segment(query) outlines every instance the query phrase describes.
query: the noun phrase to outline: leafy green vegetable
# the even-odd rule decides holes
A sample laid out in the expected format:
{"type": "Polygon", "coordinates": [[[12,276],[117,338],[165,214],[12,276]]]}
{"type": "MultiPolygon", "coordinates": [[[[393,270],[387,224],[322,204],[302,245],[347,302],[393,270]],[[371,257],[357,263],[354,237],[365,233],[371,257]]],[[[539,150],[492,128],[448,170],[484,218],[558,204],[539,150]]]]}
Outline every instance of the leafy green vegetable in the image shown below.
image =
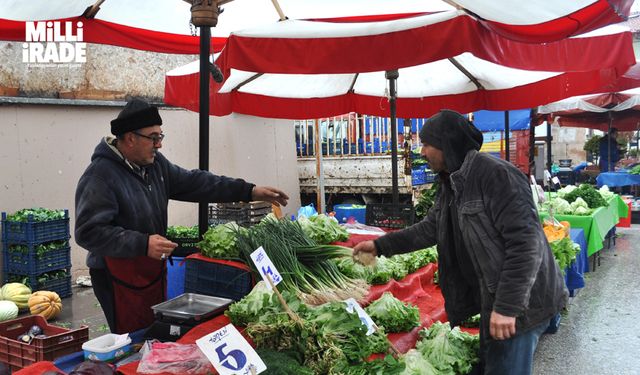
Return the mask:
{"type": "Polygon", "coordinates": [[[279,352],[269,349],[264,348],[262,349],[257,349],[256,352],[265,364],[267,369],[263,374],[270,375],[289,375],[293,374],[304,375],[314,375],[310,369],[301,365],[300,361],[291,356],[295,354],[290,352],[292,355],[289,355],[287,353],[279,352]]]}
{"type": "Polygon", "coordinates": [[[637,165],[630,169],[628,173],[631,174],[640,174],[640,164],[637,165]]]}
{"type": "Polygon", "coordinates": [[[430,208],[434,205],[436,196],[439,186],[439,181],[435,181],[429,189],[423,190],[417,200],[417,203],[415,207],[415,215],[417,221],[421,221],[426,215],[430,208]]]}
{"type": "Polygon", "coordinates": [[[344,375],[399,375],[404,374],[405,364],[403,359],[399,360],[390,355],[387,355],[383,358],[378,358],[371,361],[364,361],[354,364],[350,364],[344,368],[340,369],[336,369],[336,372],[344,375]]]}
{"type": "Polygon", "coordinates": [[[570,237],[566,237],[560,240],[551,242],[550,246],[554,256],[559,266],[563,273],[565,272],[565,268],[571,264],[575,260],[577,255],[581,251],[580,246],[572,241],[570,237]]]}
{"type": "Polygon", "coordinates": [[[298,294],[307,303],[317,305],[330,301],[343,300],[350,298],[361,299],[366,295],[368,288],[364,280],[353,279],[347,276],[339,270],[334,260],[352,254],[352,250],[341,246],[325,245],[319,245],[305,234],[299,222],[286,219],[267,219],[243,232],[238,233],[238,247],[242,256],[257,275],[257,272],[249,256],[261,245],[276,268],[280,271],[282,278],[279,288],[298,294]]]}
{"type": "Polygon", "coordinates": [[[30,216],[34,222],[41,222],[64,219],[65,218],[65,214],[64,210],[51,210],[43,208],[33,208],[29,209],[22,209],[14,213],[7,216],[7,221],[28,222],[30,216]]]}
{"type": "Polygon", "coordinates": [[[319,244],[329,244],[338,241],[345,241],[349,238],[349,234],[344,227],[340,226],[337,220],[324,214],[320,214],[308,218],[305,216],[299,216],[297,220],[300,224],[305,234],[315,241],[319,244]]]}
{"type": "Polygon", "coordinates": [[[168,226],[166,234],[167,238],[172,239],[195,239],[199,238],[199,229],[198,224],[190,227],[184,226],[168,226]]]}
{"type": "Polygon", "coordinates": [[[419,309],[413,305],[407,304],[397,299],[389,292],[385,292],[381,297],[370,304],[365,310],[378,326],[383,326],[387,332],[406,332],[420,325],[420,320],[419,309]]]}
{"type": "Polygon", "coordinates": [[[411,349],[405,354],[403,358],[406,368],[400,375],[437,375],[440,373],[434,367],[419,351],[415,349],[411,349]]]}
{"type": "Polygon", "coordinates": [[[591,185],[585,184],[581,184],[578,188],[573,190],[565,195],[565,199],[570,203],[574,202],[577,198],[581,198],[588,204],[588,208],[595,209],[599,207],[607,206],[607,202],[603,198],[601,194],[591,185]]]}
{"type": "Polygon", "coordinates": [[[211,258],[238,258],[240,253],[236,245],[237,239],[237,233],[247,232],[245,228],[239,226],[234,222],[224,223],[208,229],[203,238],[198,244],[198,246],[201,250],[202,254],[211,258]]]}
{"type": "Polygon", "coordinates": [[[480,324],[480,314],[477,314],[465,320],[460,324],[462,327],[473,328],[478,328],[480,324]]]}
{"type": "Polygon", "coordinates": [[[347,312],[345,302],[331,302],[314,308],[304,309],[298,309],[298,314],[302,320],[301,324],[294,323],[289,318],[275,319],[279,316],[286,317],[279,302],[271,298],[272,306],[268,307],[268,318],[260,317],[259,321],[247,324],[246,333],[251,337],[257,348],[269,348],[280,352],[293,351],[301,354],[303,364],[312,370],[316,374],[345,373],[340,371],[362,361],[381,348],[380,343],[381,337],[376,335],[366,336],[367,329],[362,323],[357,314],[347,312]],[[279,315],[274,311],[280,311],[279,315]]]}
{"type": "Polygon", "coordinates": [[[421,339],[415,346],[427,360],[437,369],[439,374],[465,374],[471,371],[473,365],[479,361],[479,336],[470,334],[460,331],[458,327],[451,329],[449,323],[445,323],[435,322],[432,326],[427,329],[423,329],[420,333],[421,339]]]}
{"type": "Polygon", "coordinates": [[[615,196],[615,193],[611,192],[608,187],[607,185],[604,185],[598,190],[601,195],[605,201],[608,201],[615,196]]]}
{"type": "Polygon", "coordinates": [[[432,247],[411,252],[403,254],[394,255],[391,259],[393,259],[397,262],[403,262],[409,274],[414,272],[430,263],[437,263],[438,255],[436,246],[432,246],[432,247]]]}

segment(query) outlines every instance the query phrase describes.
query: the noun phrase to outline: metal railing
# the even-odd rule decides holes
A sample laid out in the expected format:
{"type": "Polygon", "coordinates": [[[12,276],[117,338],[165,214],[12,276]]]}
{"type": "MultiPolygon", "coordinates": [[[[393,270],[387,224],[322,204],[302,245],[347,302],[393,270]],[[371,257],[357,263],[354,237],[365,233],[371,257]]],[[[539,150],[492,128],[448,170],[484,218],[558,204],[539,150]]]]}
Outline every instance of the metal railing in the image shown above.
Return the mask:
{"type": "MultiPolygon", "coordinates": [[[[297,152],[298,157],[311,157],[315,155],[316,125],[317,120],[321,140],[322,154],[326,156],[346,156],[385,155],[391,151],[391,141],[390,118],[362,115],[358,115],[353,112],[345,115],[313,120],[298,120],[294,121],[297,152]]],[[[405,139],[409,141],[411,149],[421,146],[416,136],[426,119],[398,119],[398,147],[403,148],[405,139]]]]}

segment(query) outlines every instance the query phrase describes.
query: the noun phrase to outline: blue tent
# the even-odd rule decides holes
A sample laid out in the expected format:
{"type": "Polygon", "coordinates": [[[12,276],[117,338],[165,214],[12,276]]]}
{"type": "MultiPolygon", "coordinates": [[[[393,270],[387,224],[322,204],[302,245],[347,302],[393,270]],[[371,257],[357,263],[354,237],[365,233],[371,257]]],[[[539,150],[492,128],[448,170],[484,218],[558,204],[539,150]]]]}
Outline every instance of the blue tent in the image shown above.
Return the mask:
{"type": "MultiPolygon", "coordinates": [[[[474,112],[474,124],[481,132],[504,131],[504,111],[489,111],[483,110],[481,111],[474,112]]],[[[509,123],[511,131],[522,130],[527,130],[530,126],[530,109],[524,109],[522,110],[513,110],[509,111],[509,123]]]]}

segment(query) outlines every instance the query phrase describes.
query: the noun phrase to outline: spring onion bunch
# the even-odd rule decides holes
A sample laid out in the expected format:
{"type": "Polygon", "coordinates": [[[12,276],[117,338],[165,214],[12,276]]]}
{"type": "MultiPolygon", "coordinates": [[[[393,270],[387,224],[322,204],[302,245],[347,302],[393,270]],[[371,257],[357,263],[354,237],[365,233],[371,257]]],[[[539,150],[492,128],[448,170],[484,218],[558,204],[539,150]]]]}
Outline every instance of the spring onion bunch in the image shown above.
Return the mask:
{"type": "Polygon", "coordinates": [[[340,301],[351,297],[361,301],[368,291],[368,286],[364,280],[348,277],[339,270],[334,259],[352,255],[352,250],[344,247],[331,245],[319,245],[305,234],[300,224],[286,219],[271,219],[263,221],[259,224],[250,228],[245,232],[237,232],[237,247],[244,258],[253,266],[249,255],[261,245],[283,278],[279,288],[299,294],[300,298],[308,304],[316,305],[331,301],[340,301]]]}

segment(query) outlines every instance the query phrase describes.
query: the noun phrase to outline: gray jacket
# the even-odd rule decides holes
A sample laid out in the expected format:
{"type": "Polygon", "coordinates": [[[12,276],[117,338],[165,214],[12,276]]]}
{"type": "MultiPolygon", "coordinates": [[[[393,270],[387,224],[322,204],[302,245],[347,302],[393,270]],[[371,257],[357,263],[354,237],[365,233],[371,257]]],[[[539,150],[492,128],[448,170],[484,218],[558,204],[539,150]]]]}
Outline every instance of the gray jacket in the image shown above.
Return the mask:
{"type": "Polygon", "coordinates": [[[450,181],[458,214],[458,222],[463,242],[479,283],[480,299],[471,297],[468,288],[468,284],[457,268],[446,262],[450,253],[455,250],[440,245],[449,243],[446,238],[446,226],[449,210],[445,206],[443,194],[439,194],[438,199],[424,220],[403,230],[388,234],[374,241],[379,253],[385,255],[407,252],[438,244],[440,283],[445,301],[445,308],[450,321],[455,324],[479,312],[484,316],[482,325],[488,325],[488,314],[492,311],[508,316],[516,316],[516,332],[523,332],[550,319],[565,306],[568,296],[563,277],[544,235],[527,177],[510,163],[473,150],[468,152],[460,169],[450,175],[450,181]]]}

